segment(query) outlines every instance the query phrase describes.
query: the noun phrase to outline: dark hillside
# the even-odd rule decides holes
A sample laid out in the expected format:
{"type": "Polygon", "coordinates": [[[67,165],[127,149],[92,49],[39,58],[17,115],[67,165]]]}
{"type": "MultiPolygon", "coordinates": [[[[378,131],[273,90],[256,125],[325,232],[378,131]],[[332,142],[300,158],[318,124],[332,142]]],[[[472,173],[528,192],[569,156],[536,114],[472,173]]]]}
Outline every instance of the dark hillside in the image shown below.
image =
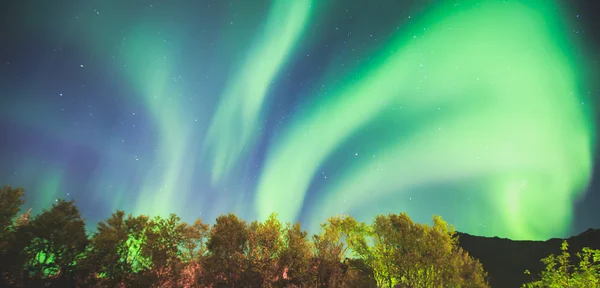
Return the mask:
{"type": "MultiPolygon", "coordinates": [[[[548,255],[560,253],[560,247],[563,240],[554,238],[546,241],[516,241],[508,239],[495,237],[492,238],[475,236],[459,232],[459,245],[463,247],[472,256],[480,260],[484,268],[488,273],[491,287],[520,287],[521,284],[531,280],[531,276],[523,274],[527,268],[533,275],[537,275],[544,267],[540,260],[548,255]]],[[[588,230],[576,236],[568,238],[569,250],[573,255],[584,247],[589,247],[593,249],[600,249],[600,229],[588,229],[588,230]]],[[[574,256],[573,261],[578,259],[574,256]]]]}

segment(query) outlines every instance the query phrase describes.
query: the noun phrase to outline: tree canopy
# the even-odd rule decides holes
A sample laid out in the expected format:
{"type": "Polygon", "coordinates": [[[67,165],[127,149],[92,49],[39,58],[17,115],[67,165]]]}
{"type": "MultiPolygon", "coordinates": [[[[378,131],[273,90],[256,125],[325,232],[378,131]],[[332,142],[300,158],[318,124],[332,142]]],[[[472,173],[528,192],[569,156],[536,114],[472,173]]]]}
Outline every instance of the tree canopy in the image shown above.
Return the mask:
{"type": "Polygon", "coordinates": [[[57,200],[50,209],[41,211],[31,219],[29,211],[18,216],[23,200],[23,190],[6,186],[0,190],[0,222],[3,226],[0,236],[1,256],[0,287],[54,286],[59,287],[399,287],[487,287],[486,276],[480,263],[458,247],[455,231],[439,217],[434,215],[432,225],[414,223],[406,214],[378,215],[371,224],[360,222],[349,216],[333,216],[325,222],[318,233],[311,236],[297,223],[281,223],[273,213],[264,221],[247,222],[233,214],[220,215],[212,226],[198,219],[191,225],[184,222],[176,215],[165,217],[134,216],[118,210],[107,219],[98,223],[95,231],[87,236],[84,221],[73,201],[57,200]]]}
{"type": "MultiPolygon", "coordinates": [[[[578,264],[573,264],[571,260],[571,256],[568,250],[568,245],[567,241],[563,241],[561,247],[561,253],[557,255],[552,254],[540,261],[547,266],[540,274],[539,279],[525,284],[521,287],[528,288],[540,288],[544,287],[553,288],[600,287],[600,250],[596,250],[584,247],[581,252],[576,253],[579,260],[578,264]]],[[[530,271],[525,271],[525,274],[530,274],[530,271]]]]}

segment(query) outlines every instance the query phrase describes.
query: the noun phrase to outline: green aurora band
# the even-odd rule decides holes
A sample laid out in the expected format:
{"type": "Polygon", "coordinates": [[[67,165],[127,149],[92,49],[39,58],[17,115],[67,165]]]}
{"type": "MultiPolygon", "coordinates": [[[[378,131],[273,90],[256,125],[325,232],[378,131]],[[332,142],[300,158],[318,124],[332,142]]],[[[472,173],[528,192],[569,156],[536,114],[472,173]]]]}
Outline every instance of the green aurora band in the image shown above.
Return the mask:
{"type": "Polygon", "coordinates": [[[247,149],[251,148],[254,138],[257,134],[261,111],[269,86],[291,52],[306,26],[311,12],[312,2],[308,0],[296,1],[279,0],[274,2],[265,25],[264,30],[249,51],[243,65],[222,96],[206,136],[205,146],[208,157],[213,159],[212,178],[213,182],[218,182],[234,165],[247,149]]]}
{"type": "MultiPolygon", "coordinates": [[[[146,23],[132,31],[122,49],[122,58],[127,59],[128,69],[123,69],[125,74],[138,89],[145,107],[152,119],[156,119],[158,145],[153,160],[161,165],[152,165],[149,160],[145,163],[150,167],[148,174],[140,175],[142,184],[139,190],[134,211],[136,214],[167,215],[175,211],[181,211],[186,203],[179,200],[192,190],[191,181],[194,172],[187,163],[191,159],[195,159],[201,151],[195,148],[204,145],[196,141],[198,131],[191,115],[182,114],[187,105],[196,105],[196,111],[204,108],[196,103],[177,101],[184,93],[174,85],[170,76],[173,74],[171,50],[178,50],[177,43],[172,44],[170,49],[164,46],[163,39],[154,33],[159,28],[146,23]]],[[[300,36],[310,13],[311,1],[296,1],[292,3],[285,1],[275,1],[272,5],[269,15],[259,37],[251,47],[242,67],[238,67],[239,71],[226,88],[205,137],[204,146],[204,159],[213,159],[212,179],[215,184],[224,176],[252,144],[263,103],[270,83],[293,49],[295,43],[300,36]],[[287,25],[280,25],[283,21],[287,25]]],[[[117,209],[124,200],[116,197],[112,209],[117,209]]],[[[145,161],[136,157],[136,161],[145,161]]],[[[229,202],[230,207],[236,206],[229,202]]]]}
{"type": "MultiPolygon", "coordinates": [[[[189,115],[182,114],[183,108],[181,101],[173,101],[173,97],[182,93],[168,83],[172,74],[169,60],[171,56],[168,50],[162,47],[159,40],[149,33],[149,27],[144,26],[131,32],[130,40],[123,50],[123,57],[129,60],[130,66],[134,67],[130,76],[136,87],[140,87],[139,93],[148,112],[155,119],[159,119],[156,124],[158,142],[154,157],[158,165],[151,166],[147,174],[139,176],[142,182],[134,210],[135,214],[148,213],[155,215],[166,215],[175,210],[180,209],[184,203],[177,201],[176,192],[180,196],[185,196],[182,191],[187,191],[179,183],[189,183],[191,175],[190,169],[185,169],[184,160],[190,156],[194,143],[192,137],[192,122],[183,120],[189,115]]],[[[146,159],[140,159],[135,155],[131,155],[135,160],[144,162],[146,159]]],[[[131,116],[136,116],[134,111],[131,116]]]]}
{"type": "MultiPolygon", "coordinates": [[[[127,5],[84,3],[91,15],[70,14],[70,31],[64,31],[65,44],[75,43],[95,61],[82,59],[81,73],[97,73],[114,86],[94,93],[111,93],[104,102],[93,93],[79,92],[67,100],[87,101],[44,121],[30,115],[54,116],[47,111],[62,111],[68,95],[60,102],[48,97],[50,104],[21,102],[11,106],[10,119],[56,142],[55,147],[69,147],[52,162],[22,161],[15,178],[27,184],[33,177],[33,214],[70,192],[85,212],[91,207],[95,214],[86,216],[91,227],[117,209],[154,216],[176,213],[186,220],[199,216],[210,222],[219,214],[233,212],[246,219],[265,219],[275,211],[283,221],[299,221],[312,233],[330,216],[342,213],[370,222],[375,214],[407,212],[415,221],[424,222],[436,213],[465,233],[521,239],[543,239],[566,235],[573,220],[573,205],[590,181],[595,143],[594,126],[581,83],[589,72],[580,64],[556,0],[519,0],[443,1],[409,21],[398,20],[399,25],[373,20],[351,6],[349,14],[337,15],[340,2],[305,0],[275,0],[263,7],[235,0],[214,11],[197,3],[188,7],[146,4],[137,17],[130,17],[127,5]],[[384,25],[395,34],[381,42],[367,37],[375,29],[385,39],[384,25]],[[330,34],[337,20],[349,30],[330,34]],[[287,118],[279,124],[265,122],[285,113],[287,118]],[[322,58],[307,58],[300,51],[315,51],[322,58]],[[179,22],[182,9],[190,14],[179,22]],[[93,154],[92,160],[74,158],[93,154]],[[112,109],[100,109],[102,103],[112,109]]],[[[32,84],[23,95],[41,92],[32,84]]]]}
{"type": "Polygon", "coordinates": [[[410,200],[403,193],[430,183],[479,182],[484,190],[472,192],[484,202],[476,206],[465,203],[458,214],[465,217],[456,220],[457,228],[475,234],[499,235],[516,239],[544,239],[567,231],[572,217],[572,204],[588,182],[592,165],[593,125],[583,112],[576,80],[584,73],[570,61],[573,52],[567,45],[553,1],[533,1],[529,4],[497,1],[483,1],[479,4],[458,7],[442,6],[430,12],[418,23],[399,34],[371,61],[344,79],[329,79],[323,83],[339,83],[328,91],[328,96],[307,104],[284,129],[269,150],[257,189],[255,208],[262,220],[275,210],[285,221],[298,219],[311,184],[318,171],[337,150],[360,133],[367,133],[377,155],[345,167],[340,177],[320,188],[308,217],[309,228],[315,228],[329,216],[349,211],[360,220],[368,220],[381,211],[365,207],[368,202],[390,203],[395,207],[393,212],[410,211],[410,200]],[[395,127],[369,134],[366,128],[371,126],[395,127]],[[486,222],[490,230],[481,229],[480,222],[486,222]]]}

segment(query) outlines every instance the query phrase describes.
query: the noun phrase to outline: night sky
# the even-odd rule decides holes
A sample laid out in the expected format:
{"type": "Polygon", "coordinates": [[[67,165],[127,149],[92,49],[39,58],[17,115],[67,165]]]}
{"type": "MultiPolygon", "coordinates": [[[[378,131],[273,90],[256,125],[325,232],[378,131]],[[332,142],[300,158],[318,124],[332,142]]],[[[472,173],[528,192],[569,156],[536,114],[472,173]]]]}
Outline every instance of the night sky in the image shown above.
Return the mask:
{"type": "Polygon", "coordinates": [[[58,199],[74,199],[91,228],[118,208],[134,214],[167,215],[174,212],[189,222],[200,216],[211,224],[219,214],[232,212],[245,219],[264,219],[273,211],[284,221],[299,221],[313,233],[327,217],[342,213],[370,222],[375,214],[407,212],[415,221],[424,222],[439,214],[458,230],[478,235],[533,239],[568,236],[592,227],[600,228],[600,176],[597,169],[597,99],[600,94],[599,65],[598,1],[508,0],[406,0],[400,1],[310,0],[89,1],[8,1],[0,3],[0,183],[26,188],[26,208],[37,214],[58,199]]]}

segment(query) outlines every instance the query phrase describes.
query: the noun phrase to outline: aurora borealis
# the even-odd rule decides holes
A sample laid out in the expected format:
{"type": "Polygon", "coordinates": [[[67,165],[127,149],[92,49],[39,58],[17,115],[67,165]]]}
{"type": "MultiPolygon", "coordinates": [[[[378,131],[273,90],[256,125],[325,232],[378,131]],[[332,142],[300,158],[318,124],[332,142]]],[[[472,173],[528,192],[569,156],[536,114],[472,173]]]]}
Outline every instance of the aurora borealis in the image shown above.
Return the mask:
{"type": "Polygon", "coordinates": [[[531,239],[565,236],[585,225],[600,225],[594,172],[596,143],[595,99],[599,93],[592,80],[598,68],[590,33],[582,22],[588,15],[563,1],[491,0],[469,1],[257,1],[129,2],[88,1],[75,4],[26,2],[3,18],[5,51],[1,70],[0,128],[5,138],[1,154],[0,180],[26,189],[26,205],[37,212],[59,198],[74,199],[89,222],[100,221],[117,209],[150,215],[176,213],[188,222],[199,216],[210,221],[222,213],[233,212],[246,219],[265,219],[273,211],[284,221],[299,221],[312,231],[329,216],[344,213],[369,222],[375,214],[407,212],[414,220],[424,222],[437,213],[461,231],[479,235],[531,239]],[[580,212],[575,208],[581,201],[588,203],[580,212]]]}

